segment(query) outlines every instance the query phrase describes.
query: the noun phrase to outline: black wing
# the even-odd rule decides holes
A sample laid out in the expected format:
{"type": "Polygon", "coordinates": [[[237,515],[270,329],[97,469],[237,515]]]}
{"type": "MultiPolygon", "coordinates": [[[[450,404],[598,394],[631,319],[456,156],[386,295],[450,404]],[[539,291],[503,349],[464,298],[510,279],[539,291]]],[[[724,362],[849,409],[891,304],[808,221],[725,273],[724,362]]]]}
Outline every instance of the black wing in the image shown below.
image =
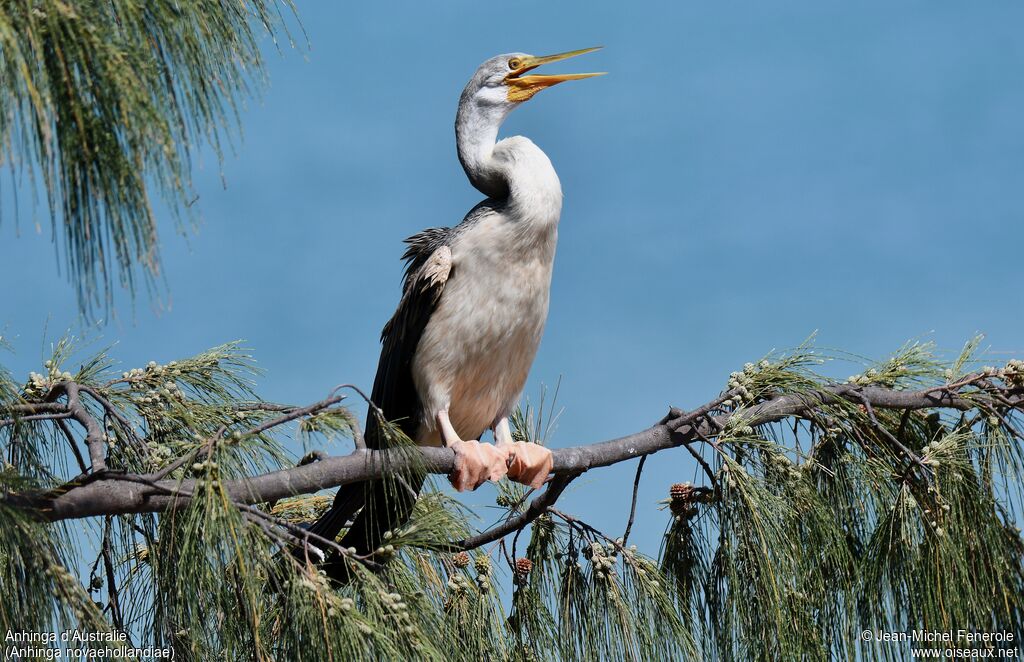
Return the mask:
{"type": "MultiPolygon", "coordinates": [[[[402,257],[406,262],[402,298],[393,316],[384,327],[381,335],[382,349],[370,400],[382,411],[385,418],[396,423],[408,437],[415,438],[422,416],[422,405],[414,384],[412,373],[412,362],[417,345],[441,295],[451,270],[450,242],[454,231],[450,228],[431,228],[405,239],[408,247],[402,257]]],[[[375,415],[367,417],[365,438],[369,448],[378,448],[383,445],[375,415]]]]}
{"type": "MultiPolygon", "coordinates": [[[[382,349],[370,400],[383,412],[385,419],[396,423],[408,437],[415,438],[423,415],[423,408],[412,377],[412,363],[417,346],[442,294],[446,281],[452,276],[451,243],[457,234],[496,210],[495,201],[486,200],[478,204],[456,228],[431,228],[406,239],[408,247],[403,256],[406,263],[402,298],[394,314],[382,331],[382,349]]],[[[332,540],[358,510],[362,507],[340,544],[344,547],[354,547],[362,553],[374,550],[382,543],[384,533],[407,521],[422,483],[408,485],[409,490],[389,490],[384,480],[344,485],[339,489],[332,507],[311,526],[311,531],[332,540]]],[[[369,449],[385,446],[376,416],[371,413],[366,420],[365,440],[369,449]]],[[[328,575],[339,581],[346,575],[345,564],[333,558],[323,565],[328,575]]]]}
{"type": "MultiPolygon", "coordinates": [[[[454,231],[450,228],[431,228],[404,240],[409,245],[402,257],[406,262],[402,297],[396,311],[382,331],[382,349],[370,400],[380,409],[387,420],[395,422],[407,436],[414,439],[422,416],[422,407],[412,376],[412,362],[415,350],[440,297],[451,270],[450,240],[454,231]]],[[[333,540],[358,510],[364,508],[344,538],[345,546],[354,546],[362,552],[376,548],[383,532],[403,523],[411,512],[413,501],[405,493],[391,494],[383,480],[344,485],[338,490],[331,508],[309,527],[312,533],[333,540]]],[[[385,447],[377,417],[371,412],[367,414],[364,438],[369,449],[385,447]]],[[[331,577],[344,572],[344,564],[329,561],[325,566],[331,577]]],[[[411,488],[418,492],[420,485],[411,488]]]]}

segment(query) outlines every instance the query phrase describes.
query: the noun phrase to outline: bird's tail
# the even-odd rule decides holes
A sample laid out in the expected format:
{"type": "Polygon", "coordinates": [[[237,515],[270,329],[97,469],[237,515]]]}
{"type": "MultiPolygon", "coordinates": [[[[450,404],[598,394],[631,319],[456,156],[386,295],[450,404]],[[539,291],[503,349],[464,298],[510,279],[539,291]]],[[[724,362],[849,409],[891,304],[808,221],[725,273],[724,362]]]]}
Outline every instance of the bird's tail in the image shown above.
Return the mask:
{"type": "Polygon", "coordinates": [[[364,483],[355,483],[341,486],[336,493],[335,499],[330,508],[308,528],[309,532],[329,540],[334,540],[340,532],[348,523],[359,509],[364,505],[366,492],[364,483]]]}
{"type": "MultiPolygon", "coordinates": [[[[409,520],[423,482],[423,477],[416,479],[409,478],[377,480],[359,484],[359,499],[362,507],[351,526],[340,541],[342,547],[355,549],[357,554],[370,554],[385,544],[385,533],[396,530],[409,520]]],[[[324,564],[325,573],[336,581],[344,582],[348,576],[346,562],[332,553],[324,564]]],[[[332,526],[339,519],[347,520],[341,505],[336,516],[330,513],[336,509],[332,507],[316,524],[330,517],[332,526]]],[[[351,503],[347,496],[344,502],[351,503]]]]}
{"type": "MultiPolygon", "coordinates": [[[[424,484],[425,476],[422,472],[415,471],[399,475],[397,474],[381,479],[345,485],[339,488],[331,508],[309,527],[309,532],[333,541],[354,517],[350,527],[339,543],[344,549],[354,548],[359,555],[370,554],[382,546],[385,533],[403,526],[410,518],[419,492],[424,484]]],[[[328,551],[323,568],[328,575],[337,581],[345,582],[348,575],[345,561],[335,552],[328,551]]],[[[368,447],[377,448],[387,446],[380,421],[371,415],[368,419],[365,436],[368,447]]]]}

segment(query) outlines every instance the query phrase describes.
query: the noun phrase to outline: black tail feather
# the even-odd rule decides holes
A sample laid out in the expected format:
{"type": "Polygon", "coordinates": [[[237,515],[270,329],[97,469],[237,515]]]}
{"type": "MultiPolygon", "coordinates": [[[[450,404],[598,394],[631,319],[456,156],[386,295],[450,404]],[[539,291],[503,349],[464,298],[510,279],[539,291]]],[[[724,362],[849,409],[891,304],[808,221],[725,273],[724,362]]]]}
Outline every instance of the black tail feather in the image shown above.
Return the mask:
{"type": "Polygon", "coordinates": [[[364,505],[366,493],[363,482],[340,487],[330,508],[315,522],[307,529],[312,533],[328,540],[334,540],[340,532],[349,522],[360,508],[364,505]]]}
{"type": "MultiPolygon", "coordinates": [[[[363,507],[340,542],[343,548],[354,548],[358,554],[369,554],[386,544],[384,536],[386,532],[393,531],[402,526],[409,520],[415,505],[416,497],[424,481],[422,477],[410,485],[408,478],[402,484],[397,481],[381,480],[360,484],[364,489],[360,497],[363,502],[363,507]]],[[[345,562],[338,558],[336,554],[332,554],[324,564],[324,570],[329,577],[340,582],[346,581],[348,575],[345,562]]]]}

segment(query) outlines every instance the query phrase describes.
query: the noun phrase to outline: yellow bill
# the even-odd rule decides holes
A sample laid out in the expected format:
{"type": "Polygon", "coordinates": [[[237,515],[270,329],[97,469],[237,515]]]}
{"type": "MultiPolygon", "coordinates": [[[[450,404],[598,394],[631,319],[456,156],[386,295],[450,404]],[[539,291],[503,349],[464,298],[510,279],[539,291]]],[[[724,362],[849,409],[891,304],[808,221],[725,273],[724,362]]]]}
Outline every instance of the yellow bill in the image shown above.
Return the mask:
{"type": "Polygon", "coordinates": [[[508,87],[508,100],[514,102],[523,102],[528,100],[539,91],[565,81],[583,79],[601,75],[607,72],[541,75],[543,74],[522,75],[542,65],[567,59],[598,50],[602,47],[593,47],[558,54],[543,56],[524,56],[510,61],[511,72],[506,76],[505,81],[508,87]]]}

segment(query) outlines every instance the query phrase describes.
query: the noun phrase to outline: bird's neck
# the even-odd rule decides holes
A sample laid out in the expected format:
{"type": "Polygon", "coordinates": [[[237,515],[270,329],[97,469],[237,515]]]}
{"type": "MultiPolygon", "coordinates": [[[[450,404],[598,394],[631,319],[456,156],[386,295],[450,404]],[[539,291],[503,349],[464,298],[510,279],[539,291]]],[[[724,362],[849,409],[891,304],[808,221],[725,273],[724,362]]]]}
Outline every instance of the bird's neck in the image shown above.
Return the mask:
{"type": "Polygon", "coordinates": [[[508,113],[504,108],[482,106],[465,97],[460,104],[455,126],[458,157],[468,178],[474,187],[489,197],[499,199],[508,196],[509,187],[506,175],[495,159],[493,153],[499,129],[508,113]]]}
{"type": "Polygon", "coordinates": [[[557,225],[561,210],[562,194],[560,182],[548,158],[541,149],[526,138],[516,136],[496,142],[499,129],[508,113],[507,109],[484,106],[463,101],[460,106],[456,121],[456,136],[459,159],[472,185],[490,198],[505,201],[509,208],[515,209],[519,218],[540,229],[546,227],[552,229],[557,225]]]}

